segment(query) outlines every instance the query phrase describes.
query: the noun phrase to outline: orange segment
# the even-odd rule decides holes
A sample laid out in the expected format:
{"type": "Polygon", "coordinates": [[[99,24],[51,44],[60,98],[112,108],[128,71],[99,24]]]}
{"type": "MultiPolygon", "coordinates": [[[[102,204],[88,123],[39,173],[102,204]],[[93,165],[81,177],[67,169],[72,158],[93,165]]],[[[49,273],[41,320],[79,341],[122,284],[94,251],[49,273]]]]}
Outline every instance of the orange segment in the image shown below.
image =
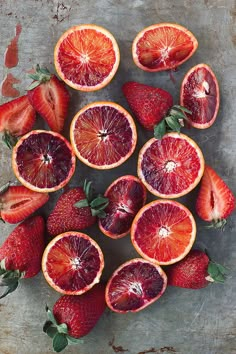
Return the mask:
{"type": "Polygon", "coordinates": [[[184,134],[172,133],[168,133],[161,139],[152,138],[146,143],[140,151],[138,161],[138,176],[151,193],[162,198],[177,198],[186,194],[193,190],[200,181],[204,171],[204,160],[202,152],[196,143],[190,138],[184,134]]]}
{"type": "Polygon", "coordinates": [[[42,268],[45,278],[51,287],[61,293],[71,295],[80,295],[88,290],[99,281],[104,265],[104,261],[102,251],[95,241],[85,234],[77,232],[65,232],[67,233],[60,234],[49,243],[44,252],[42,262],[42,268]]]}
{"type": "Polygon", "coordinates": [[[20,182],[26,187],[37,192],[53,192],[62,188],[68,183],[74,173],[76,160],[70,144],[63,136],[56,132],[41,130],[33,130],[21,138],[13,148],[12,159],[12,165],[14,173],[20,182]]]}
{"type": "Polygon", "coordinates": [[[78,90],[87,91],[94,91],[100,89],[108,84],[115,74],[118,68],[120,58],[118,45],[115,39],[110,32],[103,28],[96,25],[88,24],[75,26],[69,29],[62,35],[57,44],[54,51],[54,63],[59,76],[70,86],[78,90]]]}
{"type": "Polygon", "coordinates": [[[190,110],[192,114],[187,114],[189,124],[194,127],[200,129],[205,129],[211,126],[215,121],[219,110],[220,98],[219,87],[216,76],[209,66],[205,64],[198,64],[192,68],[188,71],[184,78],[181,86],[180,97],[180,104],[190,110]]]}
{"type": "Polygon", "coordinates": [[[133,60],[138,67],[146,71],[153,72],[174,69],[186,61],[193,55],[197,48],[198,44],[197,40],[191,32],[184,27],[177,24],[169,23],[160,23],[144,28],[136,37],[133,42],[132,49],[133,60]]]}
{"type": "Polygon", "coordinates": [[[70,133],[71,143],[75,153],[80,160],[87,165],[93,168],[100,169],[109,169],[119,166],[129,158],[133,152],[135,148],[137,140],[137,134],[135,125],[133,120],[129,113],[122,107],[112,102],[94,102],[81,109],[75,116],[71,124],[70,133]]]}
{"type": "Polygon", "coordinates": [[[138,253],[144,258],[155,263],[165,265],[174,263],[185,257],[192,247],[196,234],[196,225],[193,216],[187,208],[178,202],[166,200],[158,200],[150,203],[143,207],[136,216],[131,227],[131,240],[138,253]]]}

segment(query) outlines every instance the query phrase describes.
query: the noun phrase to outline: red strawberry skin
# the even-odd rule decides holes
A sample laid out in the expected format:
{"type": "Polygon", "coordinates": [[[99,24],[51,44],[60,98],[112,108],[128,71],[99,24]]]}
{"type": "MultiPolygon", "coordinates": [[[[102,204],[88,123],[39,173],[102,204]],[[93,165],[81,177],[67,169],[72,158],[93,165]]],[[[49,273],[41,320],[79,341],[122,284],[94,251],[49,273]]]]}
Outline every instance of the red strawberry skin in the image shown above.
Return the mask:
{"type": "Polygon", "coordinates": [[[166,91],[162,89],[135,82],[126,82],[122,88],[123,92],[132,111],[141,125],[148,130],[153,130],[155,125],[159,123],[166,115],[169,110],[173,105],[173,99],[171,95],[166,91]]]}
{"type": "Polygon", "coordinates": [[[66,323],[68,327],[68,334],[73,337],[78,338],[84,336],[90,332],[94,327],[106,308],[105,295],[105,286],[102,284],[96,284],[92,289],[85,293],[79,296],[67,295],[62,296],[55,304],[53,308],[53,313],[56,319],[58,324],[66,323]]]}
{"type": "Polygon", "coordinates": [[[194,289],[198,289],[206,287],[210,282],[205,278],[209,275],[207,269],[208,269],[209,259],[207,255],[203,251],[197,250],[191,250],[185,258],[179,262],[169,266],[165,270],[167,275],[168,281],[168,285],[184,288],[194,289]]]}
{"type": "Polygon", "coordinates": [[[18,270],[21,272],[25,272],[24,278],[30,278],[36,275],[41,269],[41,261],[43,253],[45,246],[44,238],[45,224],[43,218],[40,216],[34,216],[24,221],[15,228],[8,237],[0,248],[0,260],[5,259],[6,270],[18,270]]]}
{"type": "Polygon", "coordinates": [[[47,229],[50,236],[55,236],[61,233],[68,231],[75,231],[84,229],[92,225],[96,222],[96,217],[92,216],[91,212],[90,207],[77,208],[73,205],[81,200],[86,199],[85,193],[82,187],[77,187],[68,190],[61,195],[58,200],[54,209],[47,219],[47,229]]]}
{"type": "Polygon", "coordinates": [[[0,132],[8,131],[12,135],[17,137],[23,135],[32,130],[33,126],[35,122],[35,116],[36,114],[34,109],[30,103],[26,94],[25,96],[19,97],[1,105],[0,106],[0,132]]]}
{"type": "Polygon", "coordinates": [[[22,221],[35,212],[39,208],[45,204],[49,200],[49,195],[46,193],[40,193],[32,191],[27,188],[23,186],[10,186],[7,191],[0,195],[0,214],[2,219],[6,222],[14,224],[22,221]]]}
{"type": "Polygon", "coordinates": [[[234,196],[232,192],[226,184],[221,178],[211,167],[206,165],[203,176],[201,182],[199,193],[197,197],[196,206],[196,211],[199,217],[204,220],[209,222],[214,221],[225,219],[234,211],[235,205],[235,200],[234,196]]]}
{"type": "Polygon", "coordinates": [[[60,81],[55,75],[52,75],[50,79],[46,82],[42,83],[34,89],[28,90],[28,96],[29,100],[34,108],[42,117],[47,123],[50,129],[54,131],[59,133],[63,130],[66,117],[67,117],[69,101],[70,96],[65,86],[64,82],[60,81]]]}

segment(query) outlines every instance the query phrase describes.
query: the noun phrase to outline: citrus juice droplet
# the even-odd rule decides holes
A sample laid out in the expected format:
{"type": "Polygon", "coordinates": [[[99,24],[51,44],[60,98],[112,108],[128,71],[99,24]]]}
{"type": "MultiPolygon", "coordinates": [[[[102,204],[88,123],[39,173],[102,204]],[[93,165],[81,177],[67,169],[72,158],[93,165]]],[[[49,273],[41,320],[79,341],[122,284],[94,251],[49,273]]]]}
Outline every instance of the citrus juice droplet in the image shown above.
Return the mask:
{"type": "Polygon", "coordinates": [[[15,34],[16,32],[15,36],[11,41],[6,50],[4,57],[4,63],[7,68],[11,68],[17,66],[18,62],[18,41],[22,28],[21,24],[18,24],[16,25],[15,34]]]}
{"type": "Polygon", "coordinates": [[[16,79],[11,73],[8,73],[6,77],[4,79],[1,85],[1,92],[2,96],[6,97],[10,97],[14,98],[19,96],[20,94],[20,93],[17,89],[12,86],[15,84],[20,83],[20,80],[16,79]]]}

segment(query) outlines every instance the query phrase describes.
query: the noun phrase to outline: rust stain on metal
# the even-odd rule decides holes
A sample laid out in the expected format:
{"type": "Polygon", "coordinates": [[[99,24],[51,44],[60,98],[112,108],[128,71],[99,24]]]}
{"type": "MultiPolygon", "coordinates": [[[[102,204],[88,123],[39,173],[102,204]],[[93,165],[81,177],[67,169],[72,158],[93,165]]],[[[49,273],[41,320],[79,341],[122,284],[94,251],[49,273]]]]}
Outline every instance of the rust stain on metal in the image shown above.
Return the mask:
{"type": "Polygon", "coordinates": [[[125,349],[121,346],[116,346],[114,345],[115,337],[113,337],[111,341],[108,342],[109,346],[111,346],[115,353],[120,353],[127,352],[130,350],[126,349],[125,349]]]}
{"type": "Polygon", "coordinates": [[[170,346],[167,346],[157,349],[153,347],[151,348],[138,353],[136,354],[145,354],[152,353],[156,354],[165,353],[177,353],[176,349],[174,347],[170,346]]]}

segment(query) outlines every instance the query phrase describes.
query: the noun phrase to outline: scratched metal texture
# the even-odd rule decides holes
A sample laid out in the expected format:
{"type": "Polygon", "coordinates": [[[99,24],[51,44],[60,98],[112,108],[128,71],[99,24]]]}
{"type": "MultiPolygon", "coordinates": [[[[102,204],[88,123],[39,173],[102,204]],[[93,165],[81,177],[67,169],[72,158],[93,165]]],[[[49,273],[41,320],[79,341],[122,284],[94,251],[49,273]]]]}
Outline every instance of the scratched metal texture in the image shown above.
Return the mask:
{"type": "MultiPolygon", "coordinates": [[[[112,100],[128,108],[121,91],[122,84],[128,80],[135,80],[167,89],[178,103],[180,84],[187,70],[198,63],[208,63],[213,69],[220,83],[221,99],[220,111],[215,123],[210,129],[201,131],[193,129],[183,131],[197,141],[203,152],[207,163],[214,167],[235,193],[236,189],[235,171],[236,131],[235,119],[236,105],[235,101],[236,87],[236,6],[234,0],[166,0],[101,0],[97,1],[87,0],[23,0],[0,0],[0,79],[4,78],[7,72],[4,66],[4,53],[8,44],[13,37],[16,24],[21,22],[22,30],[19,40],[19,63],[17,67],[7,70],[22,82],[16,86],[22,95],[30,81],[25,72],[37,63],[43,64],[53,71],[53,49],[60,35],[71,26],[83,23],[95,23],[105,27],[113,33],[119,44],[121,55],[120,67],[114,79],[106,88],[94,93],[80,93],[70,89],[71,102],[67,126],[64,133],[68,137],[69,123],[76,112],[87,103],[97,100],[112,100]],[[159,22],[177,22],[189,28],[199,40],[199,48],[193,57],[172,74],[176,82],[172,81],[168,72],[149,74],[137,68],[133,63],[131,55],[131,44],[136,34],[144,27],[159,22]]],[[[196,245],[208,248],[213,258],[231,268],[231,275],[224,285],[213,285],[198,291],[187,290],[170,287],[161,299],[140,313],[121,315],[106,311],[93,331],[86,337],[82,345],[68,347],[64,353],[97,354],[111,354],[115,352],[122,352],[130,354],[153,353],[209,354],[236,354],[236,283],[235,272],[236,256],[235,217],[231,216],[224,233],[213,230],[206,230],[194,211],[194,201],[197,194],[197,190],[179,200],[190,208],[196,218],[198,231],[196,245]]],[[[52,353],[50,340],[42,331],[42,325],[45,319],[45,303],[52,307],[59,295],[47,285],[42,275],[41,273],[33,279],[23,281],[16,292],[0,302],[0,354],[43,354],[52,353]]],[[[100,193],[116,178],[125,174],[136,174],[136,163],[138,151],[151,134],[139,130],[139,140],[136,152],[131,159],[120,167],[109,171],[95,171],[78,162],[76,174],[69,185],[76,186],[85,176],[95,182],[95,189],[100,193]]],[[[95,226],[86,231],[99,242],[105,255],[105,269],[103,277],[107,279],[114,269],[124,261],[137,256],[128,237],[115,241],[103,236],[95,226]]],[[[11,169],[11,152],[0,142],[0,183],[16,180],[11,169]]],[[[52,209],[56,199],[61,192],[51,195],[50,203],[40,211],[45,217],[52,209]]],[[[3,242],[14,226],[1,224],[0,242],[3,242]]],[[[37,126],[45,128],[43,121],[38,121],[37,126]]],[[[9,100],[1,97],[1,103],[9,100]]],[[[155,199],[149,195],[149,200],[155,199]]]]}

